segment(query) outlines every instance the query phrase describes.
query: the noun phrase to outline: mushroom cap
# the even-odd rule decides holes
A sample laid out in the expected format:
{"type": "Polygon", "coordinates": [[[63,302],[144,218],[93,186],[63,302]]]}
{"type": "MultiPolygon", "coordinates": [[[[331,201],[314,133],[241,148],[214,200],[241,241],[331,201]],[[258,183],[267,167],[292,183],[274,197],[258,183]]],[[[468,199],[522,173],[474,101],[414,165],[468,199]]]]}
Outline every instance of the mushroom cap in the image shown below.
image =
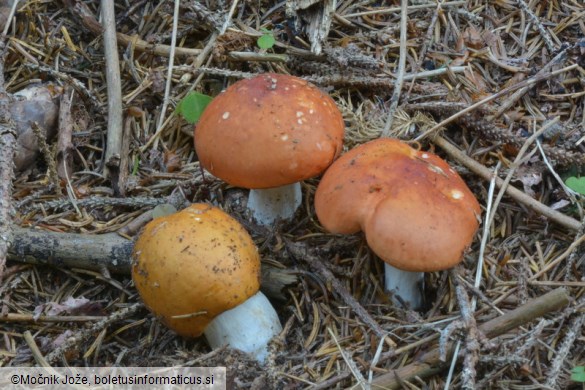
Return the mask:
{"type": "Polygon", "coordinates": [[[481,209],[475,197],[457,173],[441,158],[429,152],[418,151],[398,140],[383,138],[358,146],[342,156],[326,171],[315,193],[315,207],[317,216],[324,228],[333,233],[351,234],[362,230],[371,249],[388,264],[405,271],[428,272],[450,268],[461,261],[465,250],[471,243],[479,225],[478,220],[481,209]]]}
{"type": "Polygon", "coordinates": [[[136,287],[146,306],[169,327],[181,335],[191,337],[199,337],[210,322],[221,313],[237,306],[245,301],[259,290],[260,282],[260,259],[256,246],[247,232],[237,221],[221,210],[206,204],[195,204],[175,214],[157,218],[147,224],[134,245],[132,275],[136,287]]]}
{"type": "Polygon", "coordinates": [[[344,120],[333,99],[308,82],[294,76],[275,74],[263,74],[252,78],[238,81],[216,97],[205,109],[196,127],[194,139],[196,151],[201,165],[214,175],[235,186],[253,189],[273,188],[307,179],[319,175],[332,163],[342,150],[344,133],[344,120]]]}

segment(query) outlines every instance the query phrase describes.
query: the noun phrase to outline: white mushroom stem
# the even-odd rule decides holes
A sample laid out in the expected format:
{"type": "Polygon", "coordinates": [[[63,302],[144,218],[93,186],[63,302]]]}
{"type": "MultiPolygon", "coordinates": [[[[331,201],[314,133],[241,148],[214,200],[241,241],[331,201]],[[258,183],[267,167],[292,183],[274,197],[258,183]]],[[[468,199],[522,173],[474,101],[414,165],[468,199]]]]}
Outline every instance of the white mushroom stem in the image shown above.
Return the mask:
{"type": "Polygon", "coordinates": [[[292,219],[296,210],[298,209],[302,201],[302,195],[300,182],[280,187],[265,189],[252,189],[250,192],[247,206],[251,213],[254,220],[260,225],[268,226],[273,224],[278,220],[286,221],[292,219]]]}
{"type": "Polygon", "coordinates": [[[394,302],[400,304],[405,304],[411,309],[415,310],[421,308],[423,303],[422,295],[422,291],[424,279],[424,272],[411,272],[398,269],[386,263],[385,264],[385,286],[386,290],[392,293],[394,302]]]}
{"type": "Polygon", "coordinates": [[[204,334],[211,348],[215,349],[224,345],[228,345],[232,348],[247,352],[256,358],[260,363],[264,363],[268,353],[268,342],[282,331],[281,323],[276,312],[264,294],[258,292],[240,305],[217,316],[205,329],[204,334]]]}

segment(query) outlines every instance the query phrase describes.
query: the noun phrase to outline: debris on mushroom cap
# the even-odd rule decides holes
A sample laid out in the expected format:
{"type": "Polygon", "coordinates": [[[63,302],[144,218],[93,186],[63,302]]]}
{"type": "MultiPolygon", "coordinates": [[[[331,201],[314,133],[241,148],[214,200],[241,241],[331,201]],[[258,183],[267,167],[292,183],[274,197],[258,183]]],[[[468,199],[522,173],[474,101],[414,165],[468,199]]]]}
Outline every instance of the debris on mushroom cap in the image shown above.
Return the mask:
{"type": "Polygon", "coordinates": [[[369,247],[382,259],[397,268],[408,271],[428,272],[450,268],[461,261],[464,250],[469,246],[478,227],[478,219],[481,209],[475,197],[461,178],[446,162],[432,153],[417,151],[401,141],[386,138],[369,142],[353,149],[338,159],[323,176],[315,194],[315,209],[320,222],[330,232],[347,234],[364,231],[369,247]]]}
{"type": "Polygon", "coordinates": [[[255,244],[245,229],[234,219],[220,209],[204,204],[195,204],[177,213],[155,219],[147,224],[134,246],[132,273],[133,280],[146,306],[170,328],[183,336],[198,337],[216,316],[239,305],[257,292],[260,285],[260,258],[255,244]]]}
{"type": "Polygon", "coordinates": [[[239,81],[228,88],[214,99],[205,109],[195,131],[195,147],[201,164],[213,174],[232,185],[253,189],[271,188],[289,184],[319,175],[332,163],[342,150],[344,131],[343,118],[333,99],[308,82],[293,76],[274,74],[264,74],[253,78],[239,81]]]}

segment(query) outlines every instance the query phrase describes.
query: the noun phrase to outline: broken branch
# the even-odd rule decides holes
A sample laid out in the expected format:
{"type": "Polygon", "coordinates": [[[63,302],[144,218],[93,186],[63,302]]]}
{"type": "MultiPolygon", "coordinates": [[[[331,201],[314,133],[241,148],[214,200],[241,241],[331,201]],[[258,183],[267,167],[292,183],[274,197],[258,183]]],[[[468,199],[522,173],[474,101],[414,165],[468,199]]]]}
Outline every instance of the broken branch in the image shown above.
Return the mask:
{"type": "MultiPolygon", "coordinates": [[[[124,238],[115,233],[99,234],[94,235],[70,233],[59,233],[22,227],[12,226],[13,236],[12,246],[8,250],[8,260],[27,263],[50,265],[59,267],[87,269],[100,271],[105,268],[112,273],[129,274],[131,270],[132,260],[133,241],[124,238]]],[[[286,286],[295,283],[297,278],[293,271],[278,268],[264,264],[262,272],[262,290],[269,296],[274,298],[283,299],[282,289],[286,286]]]]}

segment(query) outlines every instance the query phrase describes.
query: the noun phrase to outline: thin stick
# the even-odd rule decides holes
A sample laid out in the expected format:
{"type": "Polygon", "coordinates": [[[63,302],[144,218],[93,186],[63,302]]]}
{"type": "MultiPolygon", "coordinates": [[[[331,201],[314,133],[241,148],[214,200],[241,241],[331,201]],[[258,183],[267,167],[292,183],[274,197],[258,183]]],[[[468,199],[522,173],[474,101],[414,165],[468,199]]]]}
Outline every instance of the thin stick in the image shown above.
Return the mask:
{"type": "Polygon", "coordinates": [[[546,46],[550,53],[553,53],[555,50],[555,46],[552,38],[537,16],[535,15],[524,0],[516,0],[524,12],[528,14],[529,17],[537,27],[540,34],[543,39],[546,46]]]}
{"type": "Polygon", "coordinates": [[[60,179],[64,179],[71,176],[72,172],[73,156],[71,153],[73,149],[72,140],[73,123],[71,115],[71,108],[73,96],[75,92],[72,87],[68,86],[65,89],[61,98],[59,110],[59,125],[57,147],[57,169],[57,173],[60,179]]]}
{"type": "MultiPolygon", "coordinates": [[[[232,51],[227,54],[227,59],[231,61],[244,62],[262,62],[285,63],[290,60],[291,57],[285,54],[260,53],[232,51]]],[[[196,74],[204,72],[210,74],[214,74],[228,77],[245,78],[253,77],[256,74],[245,72],[233,71],[217,68],[196,67],[192,65],[180,65],[174,68],[176,70],[192,72],[196,74]]],[[[404,81],[423,79],[439,76],[448,72],[456,74],[464,72],[467,66],[452,66],[437,69],[411,73],[405,73],[403,77],[404,81]]],[[[350,81],[355,79],[355,83],[360,83],[359,77],[344,76],[350,81]]],[[[380,85],[383,83],[388,83],[388,79],[384,79],[370,78],[374,81],[379,81],[380,85]]],[[[309,80],[316,79],[313,76],[304,76],[302,77],[309,80]]]]}
{"type": "MultiPolygon", "coordinates": [[[[158,198],[154,197],[139,197],[117,198],[98,196],[92,196],[77,200],[78,207],[100,208],[112,206],[117,207],[127,207],[139,209],[145,207],[154,207],[161,204],[170,203],[176,207],[180,205],[180,202],[184,201],[184,198],[171,196],[158,198]]],[[[30,210],[50,210],[66,210],[73,207],[69,200],[61,199],[56,199],[41,203],[37,203],[29,207],[30,210]]]]}
{"type": "Polygon", "coordinates": [[[399,102],[402,89],[402,85],[404,80],[405,67],[407,52],[407,33],[408,11],[407,13],[408,0],[402,0],[401,3],[400,37],[400,45],[398,67],[394,89],[390,101],[390,105],[385,125],[381,135],[383,137],[389,137],[394,118],[394,114],[397,108],[399,102]]]}
{"type": "Polygon", "coordinates": [[[550,162],[548,158],[540,141],[537,138],[536,143],[542,158],[549,171],[553,176],[559,185],[563,190],[573,205],[577,207],[581,220],[584,217],[583,208],[580,202],[575,199],[581,195],[567,186],[563,181],[550,162]]]}
{"type": "MultiPolygon", "coordinates": [[[[23,334],[24,339],[30,349],[33,356],[39,367],[43,367],[46,371],[48,375],[62,377],[62,375],[56,371],[54,369],[49,362],[43,355],[35,341],[33,336],[30,331],[26,330],[23,334]]],[[[88,388],[85,386],[73,384],[71,388],[78,390],[84,390],[88,388]]]]}
{"type": "MultiPolygon", "coordinates": [[[[480,350],[480,341],[481,336],[478,330],[476,319],[474,316],[474,309],[470,301],[467,293],[463,285],[459,280],[456,268],[450,272],[454,277],[455,291],[458,303],[460,308],[461,318],[465,326],[465,348],[466,352],[463,360],[462,381],[462,389],[475,389],[477,373],[475,366],[479,360],[480,350]]],[[[455,352],[452,356],[458,356],[455,352]]]]}
{"type": "MultiPolygon", "coordinates": [[[[506,187],[506,193],[512,198],[536,212],[546,217],[552,221],[564,227],[577,231],[581,226],[580,222],[561,213],[545,205],[512,186],[506,187]]],[[[460,163],[485,180],[490,180],[492,176],[492,172],[487,168],[474,160],[461,151],[444,138],[440,136],[436,136],[432,139],[436,145],[440,147],[452,158],[460,162],[460,163]]],[[[505,184],[501,178],[496,178],[496,186],[501,187],[505,184]]]]}
{"type": "MultiPolygon", "coordinates": [[[[163,103],[157,125],[156,135],[161,131],[165,118],[169,102],[170,90],[172,82],[172,78],[174,62],[174,54],[176,46],[176,42],[178,25],[178,17],[180,5],[180,0],[175,0],[174,3],[173,22],[172,26],[171,43],[169,57],[169,62],[167,72],[167,78],[165,86],[165,91],[164,96],[163,103]]],[[[154,142],[154,148],[156,148],[158,143],[158,136],[154,142]]]]}
{"type": "Polygon", "coordinates": [[[79,322],[96,321],[100,320],[104,318],[103,316],[76,316],[54,315],[51,316],[47,315],[42,315],[37,317],[32,314],[9,313],[0,315],[0,322],[27,322],[36,323],[51,322],[79,322]]]}
{"type": "MultiPolygon", "coordinates": [[[[493,338],[501,335],[515,328],[528,323],[552,311],[559,310],[570,302],[570,298],[568,292],[563,288],[558,288],[540,297],[530,300],[525,304],[501,316],[491,320],[479,326],[479,330],[483,332],[487,338],[493,338]]],[[[440,360],[440,353],[437,347],[422,356],[412,363],[375,378],[372,384],[373,389],[379,388],[396,389],[400,388],[400,382],[410,380],[418,377],[423,379],[442,371],[448,364],[440,360]]],[[[450,342],[450,346],[447,348],[449,357],[453,352],[454,344],[450,342]]]]}
{"type": "Polygon", "coordinates": [[[6,36],[11,25],[12,19],[14,16],[17,7],[19,3],[19,0],[15,0],[12,5],[10,12],[6,20],[3,32],[2,31],[2,36],[6,36]]]}
{"type": "MultiPolygon", "coordinates": [[[[397,12],[401,11],[401,7],[393,7],[385,8],[381,7],[371,11],[366,11],[354,13],[350,14],[342,15],[344,18],[348,18],[367,15],[380,15],[397,12]]],[[[407,11],[413,11],[415,10],[432,8],[437,5],[433,2],[430,3],[411,5],[407,7],[407,11]]],[[[468,2],[465,1],[453,1],[441,4],[443,8],[448,7],[454,7],[464,5],[468,2]]]]}
{"type": "Polygon", "coordinates": [[[335,343],[337,348],[346,364],[349,368],[353,376],[357,381],[358,383],[363,385],[368,383],[367,382],[361,373],[356,364],[352,359],[343,349],[339,343],[332,330],[328,326],[327,330],[329,334],[332,338],[335,343]]]}
{"type": "Polygon", "coordinates": [[[231,61],[252,62],[268,62],[285,63],[291,58],[285,54],[267,53],[243,52],[238,51],[232,51],[227,54],[227,58],[231,61]]]}
{"type": "MultiPolygon", "coordinates": [[[[499,161],[494,170],[488,191],[488,196],[484,221],[481,241],[476,269],[476,273],[474,282],[474,286],[477,290],[480,285],[484,261],[484,255],[489,237],[490,228],[492,221],[489,217],[493,208],[495,207],[493,199],[497,174],[500,165],[499,161]]],[[[457,340],[446,380],[444,389],[449,389],[459,353],[461,344],[461,340],[457,340]]],[[[473,296],[471,304],[471,310],[475,312],[477,301],[477,297],[473,296]]]]}
{"type": "Polygon", "coordinates": [[[11,220],[12,200],[12,186],[14,159],[14,153],[16,146],[16,132],[15,125],[11,118],[10,107],[11,96],[7,94],[5,89],[4,68],[7,51],[6,38],[4,35],[0,37],[0,281],[2,281],[7,255],[12,238],[11,220]]]}
{"type": "MultiPolygon", "coordinates": [[[[433,32],[435,28],[439,13],[442,9],[444,0],[438,0],[436,4],[436,8],[434,12],[426,32],[424,40],[416,63],[414,69],[412,69],[413,73],[418,72],[422,65],[426,57],[429,46],[434,43],[433,36],[433,32]]],[[[417,78],[413,77],[411,80],[410,86],[407,93],[406,92],[405,100],[408,100],[409,96],[417,78]]],[[[446,71],[450,68],[449,67],[443,68],[438,68],[446,71]]],[[[458,67],[464,69],[467,67],[458,67]]]]}
{"type": "Polygon", "coordinates": [[[529,281],[534,281],[541,276],[557,265],[566,258],[584,242],[585,242],[585,235],[582,235],[571,244],[563,253],[553,260],[549,262],[546,266],[530,278],[529,281]]]}
{"type": "Polygon", "coordinates": [[[221,35],[223,35],[226,31],[229,26],[230,23],[238,3],[238,0],[233,0],[230,9],[225,21],[224,22],[219,33],[221,35]]]}
{"type": "Polygon", "coordinates": [[[388,335],[377,322],[350,293],[332,273],[329,269],[326,268],[319,257],[312,255],[304,248],[289,241],[286,245],[287,249],[293,257],[301,259],[306,262],[309,266],[321,275],[324,279],[349,307],[350,306],[357,316],[375,332],[377,336],[386,341],[389,346],[393,348],[397,345],[390,339],[388,335]]]}
{"type": "Polygon", "coordinates": [[[108,115],[107,140],[105,158],[105,168],[104,172],[106,177],[116,181],[115,185],[117,186],[117,175],[119,168],[122,138],[122,108],[121,83],[118,54],[116,40],[116,33],[115,8],[113,0],[102,0],[101,3],[104,31],[103,32],[103,41],[106,60],[106,73],[108,104],[108,115]]]}
{"type": "Polygon", "coordinates": [[[418,141],[424,138],[464,115],[480,107],[509,93],[522,88],[527,88],[539,82],[544,80],[569,71],[578,68],[579,64],[574,64],[564,68],[548,73],[537,75],[529,79],[508,87],[494,94],[483,99],[447,118],[414,139],[418,141]]]}
{"type": "Polygon", "coordinates": [[[568,329],[563,341],[558,348],[556,356],[553,360],[550,368],[547,373],[548,378],[545,385],[551,388],[559,388],[559,378],[563,365],[567,365],[569,355],[573,346],[578,338],[583,335],[581,330],[585,321],[585,315],[577,315],[568,329]]]}
{"type": "Polygon", "coordinates": [[[40,65],[36,65],[31,63],[25,63],[24,66],[36,70],[40,72],[45,73],[56,79],[63,81],[64,83],[72,85],[75,91],[91,102],[97,111],[101,114],[106,115],[106,109],[104,106],[92,92],[79,80],[66,73],[60,72],[50,67],[40,65]]]}
{"type": "MultiPolygon", "coordinates": [[[[508,110],[525,94],[526,94],[529,88],[528,86],[524,86],[506,99],[498,109],[494,115],[494,119],[499,118],[502,114],[508,110]]],[[[533,77],[537,77],[543,75],[548,71],[554,66],[559,64],[565,58],[570,47],[562,50],[550,61],[539,70],[533,77]]]]}
{"type": "MultiPolygon", "coordinates": [[[[151,53],[156,55],[165,57],[169,56],[171,49],[169,45],[155,44],[147,42],[134,36],[129,36],[122,33],[116,33],[117,44],[124,47],[131,46],[135,51],[151,53]]],[[[79,19],[81,24],[91,32],[97,35],[103,34],[103,27],[97,21],[88,6],[84,3],[78,0],[65,0],[64,2],[70,11],[79,19]]],[[[200,49],[184,48],[180,47],[175,49],[175,56],[197,56],[201,51],[200,49]]]]}
{"type": "MultiPolygon", "coordinates": [[[[497,203],[493,201],[493,199],[500,162],[498,162],[493,173],[488,190],[488,201],[487,203],[481,242],[479,252],[474,283],[474,288],[479,289],[481,281],[481,277],[483,268],[485,251],[490,234],[490,230],[493,219],[488,217],[492,214],[493,209],[497,208],[497,203]]],[[[472,299],[472,310],[475,311],[477,303],[477,298],[475,295],[472,299]]]]}
{"type": "Polygon", "coordinates": [[[57,169],[56,162],[50,147],[47,142],[46,135],[47,130],[43,131],[38,123],[34,122],[30,125],[39,147],[39,149],[48,167],[47,169],[49,178],[56,190],[60,196],[60,181],[57,173],[57,169]]]}
{"type": "Polygon", "coordinates": [[[44,367],[52,367],[47,361],[40,350],[33,337],[30,331],[26,330],[23,334],[24,339],[30,349],[35,360],[39,366],[44,367]]]}
{"type": "Polygon", "coordinates": [[[120,310],[101,320],[90,327],[79,331],[73,336],[68,338],[62,345],[54,350],[46,356],[46,360],[49,364],[53,363],[62,358],[65,353],[76,346],[94,336],[113,323],[127,318],[133,315],[137,311],[143,307],[142,303],[136,303],[120,310]]]}
{"type": "Polygon", "coordinates": [[[494,202],[494,208],[489,216],[488,224],[491,225],[496,214],[497,208],[507,189],[509,184],[513,177],[516,170],[520,165],[524,157],[524,155],[532,143],[536,141],[538,137],[542,134],[548,129],[559,121],[560,117],[556,116],[553,120],[549,121],[545,124],[537,131],[532,134],[524,143],[518,152],[504,180],[502,185],[500,186],[500,190],[494,202]]]}

